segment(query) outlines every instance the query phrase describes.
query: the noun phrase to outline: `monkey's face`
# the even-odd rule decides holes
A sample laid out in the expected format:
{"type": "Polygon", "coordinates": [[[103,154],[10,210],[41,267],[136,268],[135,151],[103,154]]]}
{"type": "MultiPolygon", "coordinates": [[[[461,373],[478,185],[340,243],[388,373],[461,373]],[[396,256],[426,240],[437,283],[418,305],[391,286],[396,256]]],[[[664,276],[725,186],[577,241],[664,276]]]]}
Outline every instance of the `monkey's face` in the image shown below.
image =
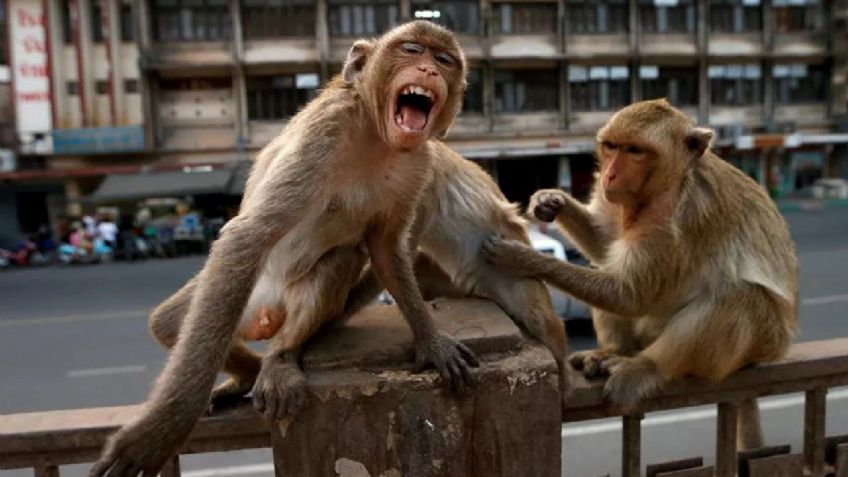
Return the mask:
{"type": "Polygon", "coordinates": [[[617,141],[602,137],[598,145],[597,153],[600,164],[601,182],[606,200],[612,203],[620,205],[629,205],[637,202],[650,174],[654,160],[654,153],[647,145],[633,142],[617,141]]]}
{"type": "Polygon", "coordinates": [[[465,60],[456,38],[448,30],[426,21],[416,21],[398,27],[372,43],[359,42],[352,50],[348,60],[348,76],[354,78],[353,83],[363,98],[376,124],[376,128],[382,138],[390,147],[403,150],[415,150],[432,137],[444,135],[460,108],[465,86],[465,60]],[[356,75],[356,68],[361,68],[361,75],[356,75]]]}
{"type": "Polygon", "coordinates": [[[387,88],[388,100],[385,116],[387,141],[392,146],[403,149],[414,149],[420,146],[428,139],[439,133],[448,126],[457,112],[445,107],[456,93],[451,91],[448,83],[455,83],[461,79],[462,67],[456,55],[437,45],[429,45],[414,41],[401,41],[395,47],[395,69],[387,88]]]}

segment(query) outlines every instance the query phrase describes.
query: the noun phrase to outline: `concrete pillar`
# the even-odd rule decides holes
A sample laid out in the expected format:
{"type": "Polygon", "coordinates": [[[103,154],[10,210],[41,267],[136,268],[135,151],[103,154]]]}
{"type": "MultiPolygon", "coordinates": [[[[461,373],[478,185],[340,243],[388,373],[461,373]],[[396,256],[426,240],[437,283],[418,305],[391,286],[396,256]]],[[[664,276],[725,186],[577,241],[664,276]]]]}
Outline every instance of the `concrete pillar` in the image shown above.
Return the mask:
{"type": "Polygon", "coordinates": [[[67,114],[67,99],[62,50],[64,46],[62,23],[62,8],[67,8],[64,3],[57,0],[46,0],[46,12],[47,30],[49,34],[49,47],[50,88],[53,99],[52,109],[53,107],[54,128],[61,128],[68,127],[67,114]]]}
{"type": "Polygon", "coordinates": [[[320,77],[324,81],[329,80],[330,72],[329,68],[330,48],[328,21],[328,15],[327,0],[316,0],[316,42],[319,58],[320,77]]]}
{"type": "Polygon", "coordinates": [[[92,0],[71,0],[72,11],[71,16],[72,25],[76,24],[76,33],[74,37],[74,46],[76,50],[78,73],[78,94],[83,112],[83,127],[99,126],[103,119],[99,117],[95,102],[96,95],[93,69],[92,26],[91,19],[92,0]],[[73,21],[76,14],[76,22],[73,21]]]}
{"type": "Polygon", "coordinates": [[[416,375],[408,372],[411,335],[396,307],[369,306],[343,327],[314,338],[303,359],[312,400],[294,419],[270,424],[276,476],[323,476],[327,475],[400,477],[461,476],[471,477],[510,476],[559,477],[561,473],[561,406],[556,367],[548,349],[524,340],[519,330],[494,303],[482,300],[439,300],[433,312],[435,323],[443,331],[465,341],[481,358],[481,366],[474,371],[475,388],[462,396],[450,391],[434,370],[416,375]]]}
{"type": "Polygon", "coordinates": [[[110,65],[110,87],[114,103],[114,114],[112,118],[112,125],[121,125],[127,123],[124,84],[124,72],[122,67],[120,19],[121,11],[121,0],[94,0],[101,2],[102,14],[102,20],[104,24],[104,33],[109,32],[103,40],[108,42],[108,50],[110,65]]]}
{"type": "Polygon", "coordinates": [[[638,0],[629,0],[629,50],[631,57],[638,57],[640,51],[641,33],[641,28],[639,12],[638,0]]]}
{"type": "Polygon", "coordinates": [[[237,148],[242,149],[247,142],[250,134],[249,129],[249,122],[247,110],[247,99],[245,73],[243,64],[244,52],[244,37],[241,10],[241,2],[237,0],[229,0],[229,6],[232,22],[231,26],[232,36],[232,91],[234,102],[235,116],[234,126],[237,148]]]}
{"type": "Polygon", "coordinates": [[[156,83],[154,74],[148,66],[148,58],[152,51],[152,32],[150,20],[149,0],[134,0],[133,13],[136,43],[139,49],[139,90],[141,97],[142,110],[144,121],[143,123],[146,149],[151,150],[155,148],[159,137],[158,128],[159,123],[157,115],[158,87],[156,83]]]}
{"type": "Polygon", "coordinates": [[[412,19],[412,13],[411,0],[399,0],[399,20],[401,23],[412,19]]]}
{"type": "Polygon", "coordinates": [[[82,215],[83,211],[81,204],[78,201],[82,196],[81,188],[79,182],[74,179],[69,179],[64,182],[65,190],[65,197],[67,201],[66,206],[66,214],[73,217],[77,217],[82,215]]]}
{"type": "Polygon", "coordinates": [[[696,43],[697,47],[698,95],[698,124],[707,124],[709,120],[709,80],[707,76],[709,48],[708,41],[708,4],[708,0],[697,0],[696,8],[697,12],[696,43]]]}
{"type": "Polygon", "coordinates": [[[491,61],[485,61],[481,73],[482,73],[483,87],[483,113],[488,123],[488,131],[490,132],[494,130],[495,100],[495,92],[494,69],[491,61]]]}
{"type": "Polygon", "coordinates": [[[773,75],[773,68],[774,62],[769,57],[765,57],[762,62],[763,99],[763,113],[762,122],[765,126],[767,131],[772,131],[776,130],[775,113],[775,87],[773,75]]]}
{"type": "Polygon", "coordinates": [[[570,83],[568,77],[568,63],[562,60],[559,65],[560,97],[559,105],[560,117],[560,129],[567,130],[570,126],[570,83]]]}

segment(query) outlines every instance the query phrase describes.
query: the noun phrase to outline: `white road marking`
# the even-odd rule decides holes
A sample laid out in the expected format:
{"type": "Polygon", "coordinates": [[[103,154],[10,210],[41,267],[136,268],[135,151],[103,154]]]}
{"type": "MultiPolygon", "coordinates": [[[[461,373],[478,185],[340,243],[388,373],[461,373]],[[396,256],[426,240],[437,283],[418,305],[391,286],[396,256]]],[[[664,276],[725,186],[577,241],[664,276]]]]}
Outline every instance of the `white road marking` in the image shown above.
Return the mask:
{"type": "Polygon", "coordinates": [[[95,314],[86,314],[42,317],[22,320],[16,320],[0,321],[0,329],[4,328],[21,327],[39,325],[47,325],[101,321],[120,319],[147,317],[150,311],[148,308],[141,310],[126,310],[95,314]]]}
{"type": "Polygon", "coordinates": [[[848,301],[848,294],[838,294],[812,298],[806,298],[801,300],[801,305],[817,305],[834,303],[848,301]]]}
{"type": "MultiPolygon", "coordinates": [[[[692,421],[715,418],[717,414],[716,408],[712,408],[678,412],[666,415],[648,416],[642,421],[642,426],[657,426],[677,423],[687,421],[692,421]]],[[[562,438],[621,431],[622,424],[619,418],[614,421],[592,424],[564,427],[561,434],[562,438]]],[[[760,410],[767,410],[782,409],[802,405],[804,401],[803,395],[760,399],[760,410]]],[[[827,395],[827,401],[834,401],[848,399],[848,388],[830,390],[827,395]]]]}
{"type": "Polygon", "coordinates": [[[225,467],[221,467],[213,469],[204,469],[189,471],[185,471],[181,472],[182,477],[211,477],[226,476],[247,475],[265,473],[274,473],[274,464],[264,464],[254,464],[225,467]]]}
{"type": "Polygon", "coordinates": [[[74,370],[68,371],[66,375],[69,378],[94,377],[101,376],[137,373],[143,372],[147,370],[147,365],[129,365],[127,366],[100,368],[94,368],[74,370]]]}

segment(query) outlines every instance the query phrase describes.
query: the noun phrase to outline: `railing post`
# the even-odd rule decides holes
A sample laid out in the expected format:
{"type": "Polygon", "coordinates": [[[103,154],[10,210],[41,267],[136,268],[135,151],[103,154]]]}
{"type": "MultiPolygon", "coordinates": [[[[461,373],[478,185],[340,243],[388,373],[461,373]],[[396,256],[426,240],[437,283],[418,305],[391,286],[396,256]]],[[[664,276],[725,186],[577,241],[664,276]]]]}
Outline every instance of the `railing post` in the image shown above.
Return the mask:
{"type": "Polygon", "coordinates": [[[637,415],[626,415],[622,417],[623,424],[622,441],[622,473],[623,477],[639,477],[641,474],[641,464],[640,460],[641,454],[641,422],[644,417],[641,413],[637,415]]]}
{"type": "Polygon", "coordinates": [[[60,475],[59,471],[58,466],[54,465],[50,465],[46,466],[36,466],[34,470],[34,477],[59,477],[60,475]]]}
{"type": "Polygon", "coordinates": [[[162,469],[160,473],[160,477],[181,477],[180,460],[179,453],[170,459],[165,465],[162,469]]]}
{"type": "Polygon", "coordinates": [[[805,466],[810,476],[817,477],[824,475],[825,433],[826,399],[827,388],[819,388],[806,391],[805,400],[804,445],[804,454],[805,466]]]}
{"type": "Polygon", "coordinates": [[[736,442],[738,410],[738,404],[734,402],[718,403],[717,430],[716,457],[716,473],[717,477],[732,477],[736,476],[737,460],[736,442]]]}

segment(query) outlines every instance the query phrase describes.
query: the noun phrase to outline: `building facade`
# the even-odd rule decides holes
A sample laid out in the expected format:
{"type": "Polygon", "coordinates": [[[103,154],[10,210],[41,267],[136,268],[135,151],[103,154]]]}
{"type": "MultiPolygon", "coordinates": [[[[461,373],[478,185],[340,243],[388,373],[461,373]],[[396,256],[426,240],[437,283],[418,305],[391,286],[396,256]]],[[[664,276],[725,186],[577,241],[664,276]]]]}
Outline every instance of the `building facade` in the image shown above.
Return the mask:
{"type": "MultiPolygon", "coordinates": [[[[481,163],[495,176],[510,200],[525,201],[535,189],[560,186],[584,197],[588,192],[594,167],[593,135],[614,110],[639,99],[665,97],[699,122],[717,128],[719,152],[779,196],[799,193],[819,177],[848,177],[846,106],[846,22],[848,2],[839,0],[597,0],[510,1],[332,0],[1,0],[7,2],[5,19],[15,22],[24,10],[43,15],[43,64],[47,79],[46,109],[17,108],[16,167],[0,173],[0,190],[39,190],[46,204],[38,219],[64,213],[80,213],[105,176],[184,168],[188,171],[226,168],[245,160],[277,134],[287,118],[314,95],[322,83],[338,72],[353,39],[376,35],[407,19],[424,18],[451,27],[461,38],[470,66],[464,109],[449,134],[448,142],[465,156],[481,163]]],[[[7,38],[16,45],[21,36],[13,31],[7,38]]]]}

